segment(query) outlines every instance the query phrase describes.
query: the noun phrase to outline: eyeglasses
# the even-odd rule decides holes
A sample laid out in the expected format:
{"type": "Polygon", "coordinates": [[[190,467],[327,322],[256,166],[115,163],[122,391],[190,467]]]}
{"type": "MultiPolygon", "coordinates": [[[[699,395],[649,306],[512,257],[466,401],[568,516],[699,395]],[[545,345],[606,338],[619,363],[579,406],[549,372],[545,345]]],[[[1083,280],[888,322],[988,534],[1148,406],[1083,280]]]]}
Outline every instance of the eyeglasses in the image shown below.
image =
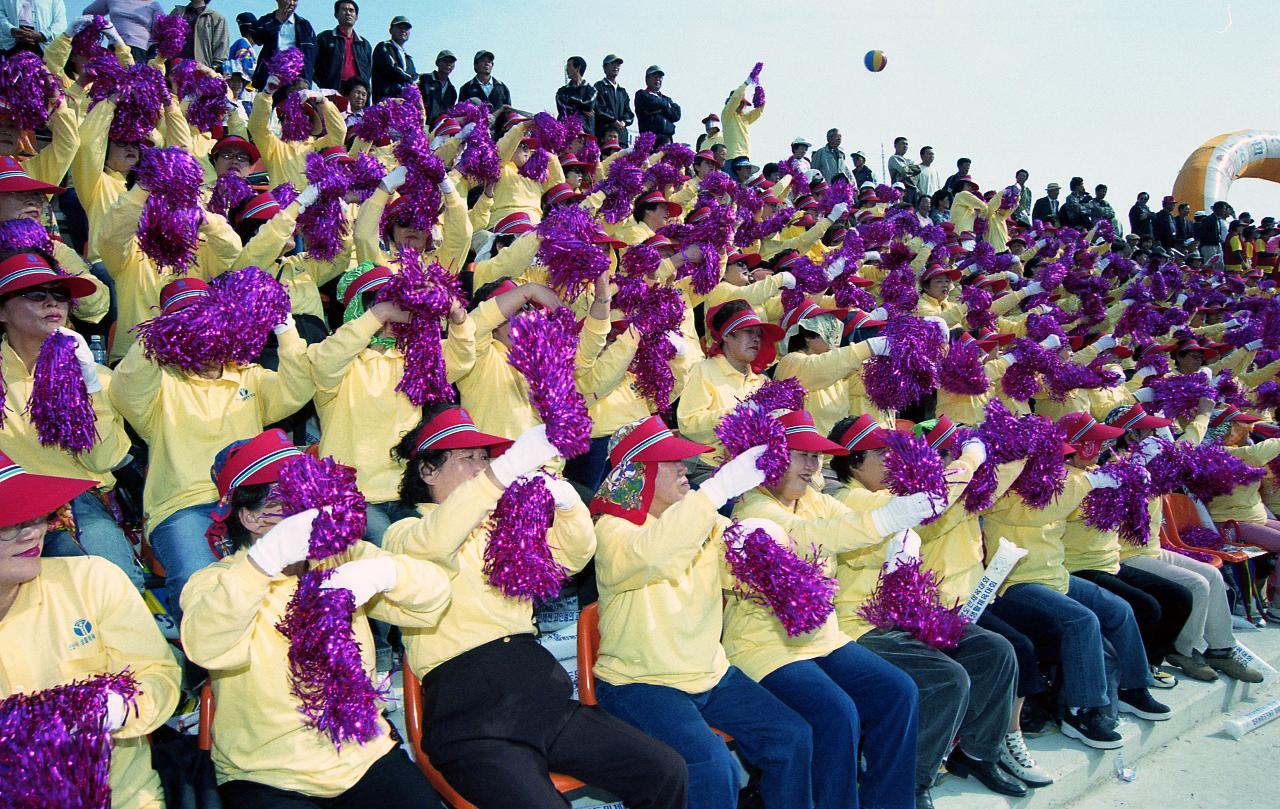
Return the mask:
{"type": "Polygon", "coordinates": [[[251,156],[246,153],[238,151],[225,151],[218,154],[218,159],[234,163],[238,163],[249,164],[253,162],[251,156]]]}
{"type": "Polygon", "coordinates": [[[14,542],[21,538],[24,533],[28,533],[38,529],[42,530],[47,526],[50,515],[42,515],[38,517],[15,525],[0,528],[0,543],[10,542],[14,542]]]}
{"type": "Polygon", "coordinates": [[[47,288],[37,288],[20,291],[18,295],[27,300],[38,303],[43,303],[51,297],[55,302],[64,303],[70,301],[72,296],[66,289],[62,288],[49,289],[47,288]]]}

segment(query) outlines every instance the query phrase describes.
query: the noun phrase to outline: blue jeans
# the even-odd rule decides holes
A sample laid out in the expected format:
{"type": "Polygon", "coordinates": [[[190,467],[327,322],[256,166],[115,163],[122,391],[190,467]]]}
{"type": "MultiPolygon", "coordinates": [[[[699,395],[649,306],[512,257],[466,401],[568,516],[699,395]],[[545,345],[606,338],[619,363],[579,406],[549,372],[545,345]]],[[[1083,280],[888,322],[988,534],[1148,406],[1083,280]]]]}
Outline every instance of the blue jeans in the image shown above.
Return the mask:
{"type": "Polygon", "coordinates": [[[812,806],[811,769],[814,742],[809,724],[781,701],[737,669],[731,666],[718,683],[709,691],[692,695],[671,687],[643,684],[613,685],[598,679],[597,696],[601,707],[650,736],[671,746],[684,758],[689,770],[688,806],[700,809],[736,809],[740,789],[737,768],[724,741],[709,730],[711,725],[731,735],[745,760],[762,770],[760,790],[766,809],[793,809],[812,806]]]}
{"type": "Polygon", "coordinates": [[[181,620],[180,595],[187,581],[195,572],[217,561],[204,535],[211,523],[211,515],[215,504],[209,503],[184,508],[170,515],[150,532],[149,539],[153,552],[165,569],[167,601],[170,617],[178,624],[181,620]]]}
{"type": "Polygon", "coordinates": [[[366,527],[363,538],[377,546],[382,547],[383,536],[394,520],[391,515],[391,508],[395,503],[368,503],[366,510],[366,527]]]}
{"type": "Polygon", "coordinates": [[[1118,667],[1118,688],[1123,689],[1146,689],[1154,683],[1148,664],[1141,633],[1130,605],[1119,596],[1093,583],[1075,575],[1070,575],[1068,596],[1086,607],[1097,616],[1104,640],[1113,647],[1118,667]]]}
{"type": "Polygon", "coordinates": [[[115,518],[91,490],[78,496],[70,503],[76,526],[76,537],[65,531],[51,532],[45,536],[42,555],[48,557],[95,556],[103,558],[122,569],[140,592],[144,589],[144,575],[135,557],[132,545],[119,526],[115,518]]]}
{"type": "Polygon", "coordinates": [[[851,642],[824,657],[787,664],[764,677],[760,684],[801,715],[812,728],[814,743],[812,779],[816,809],[856,809],[860,805],[876,809],[911,809],[914,805],[919,691],[909,675],[870,651],[851,642]],[[864,736],[869,741],[860,752],[859,739],[864,736]],[[866,769],[858,773],[863,754],[866,759],[866,769]]]}

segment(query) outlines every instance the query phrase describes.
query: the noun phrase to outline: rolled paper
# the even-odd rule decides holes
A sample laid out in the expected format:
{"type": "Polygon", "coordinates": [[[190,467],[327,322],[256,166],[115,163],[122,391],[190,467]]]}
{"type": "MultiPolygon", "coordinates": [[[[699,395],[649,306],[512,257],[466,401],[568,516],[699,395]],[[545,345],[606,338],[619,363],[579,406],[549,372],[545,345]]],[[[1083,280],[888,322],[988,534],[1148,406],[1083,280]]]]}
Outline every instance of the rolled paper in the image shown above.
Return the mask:
{"type": "Polygon", "coordinates": [[[1273,677],[1280,673],[1272,664],[1257,655],[1241,642],[1237,642],[1232,651],[1232,656],[1236,658],[1239,662],[1247,667],[1259,669],[1265,678],[1273,677]]]}
{"type": "Polygon", "coordinates": [[[1276,699],[1257,707],[1242,716],[1229,718],[1224,722],[1224,728],[1234,739],[1239,740],[1252,731],[1280,717],[1280,699],[1276,699]]]}
{"type": "Polygon", "coordinates": [[[1028,554],[1027,550],[1019,547],[1004,537],[1000,537],[996,553],[987,566],[973,592],[959,611],[959,615],[975,624],[995,596],[1017,562],[1028,554]]]}

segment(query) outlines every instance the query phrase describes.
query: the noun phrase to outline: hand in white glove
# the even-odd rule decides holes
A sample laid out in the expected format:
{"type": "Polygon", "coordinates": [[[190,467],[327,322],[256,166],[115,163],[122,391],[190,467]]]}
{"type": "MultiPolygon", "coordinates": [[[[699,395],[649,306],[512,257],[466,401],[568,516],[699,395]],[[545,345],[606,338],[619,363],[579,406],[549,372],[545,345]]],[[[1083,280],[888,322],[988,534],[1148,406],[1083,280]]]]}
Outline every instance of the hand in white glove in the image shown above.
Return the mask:
{"type": "Polygon", "coordinates": [[[476,126],[474,122],[467,122],[454,137],[460,140],[465,140],[474,130],[476,126]]]}
{"type": "Polygon", "coordinates": [[[272,328],[273,333],[278,336],[296,327],[293,316],[291,314],[287,314],[285,320],[278,324],[272,328]]]}
{"type": "Polygon", "coordinates": [[[128,709],[124,698],[114,691],[108,691],[106,697],[106,710],[103,719],[103,728],[107,733],[112,733],[122,728],[128,717],[128,709]]]}
{"type": "Polygon", "coordinates": [[[269,576],[279,575],[287,566],[307,560],[313,520],[320,512],[313,508],[285,518],[278,523],[252,545],[247,554],[250,560],[260,571],[269,576]]]}
{"type": "Polygon", "coordinates": [[[315,185],[307,185],[297,196],[295,200],[299,205],[300,211],[305,211],[319,199],[319,188],[315,185]]]}
{"type": "Polygon", "coordinates": [[[1133,378],[1139,381],[1143,380],[1155,373],[1155,369],[1150,366],[1145,366],[1138,369],[1135,373],[1133,378]]]}
{"type": "Polygon", "coordinates": [[[950,334],[950,328],[943,318],[936,316],[926,316],[923,319],[934,324],[940,331],[942,340],[944,345],[948,342],[950,334]]]}
{"type": "Polygon", "coordinates": [[[928,493],[923,492],[914,494],[896,497],[883,506],[870,513],[876,530],[882,537],[916,527],[924,520],[939,513],[945,504],[935,504],[928,493]]]}
{"type": "Polygon", "coordinates": [[[1154,390],[1148,387],[1141,387],[1134,394],[1135,400],[1141,403],[1148,404],[1154,401],[1154,390]]]}
{"type": "Polygon", "coordinates": [[[686,340],[683,334],[675,329],[666,333],[666,339],[671,343],[675,350],[675,356],[680,357],[684,356],[687,349],[686,340]]]}
{"type": "Polygon", "coordinates": [[[795,288],[797,282],[794,274],[787,271],[781,271],[775,275],[779,279],[781,288],[790,290],[795,288]]]}
{"type": "Polygon", "coordinates": [[[866,341],[871,349],[873,356],[886,356],[889,352],[889,346],[887,337],[878,336],[870,338],[866,341]]]}
{"type": "Polygon", "coordinates": [[[1022,276],[1018,273],[1013,271],[1005,271],[1003,274],[1006,279],[1011,283],[1015,283],[1022,280],[1022,276]]]}
{"type": "Polygon", "coordinates": [[[980,438],[970,438],[964,442],[961,446],[962,455],[967,456],[974,460],[978,466],[986,461],[988,456],[985,445],[980,438]]]}
{"type": "Polygon", "coordinates": [[[81,15],[74,18],[64,33],[69,37],[73,37],[94,19],[94,15],[81,15]]]}
{"type": "Polygon", "coordinates": [[[888,319],[888,311],[883,307],[878,307],[869,313],[868,314],[870,319],[875,320],[880,320],[884,321],[888,319]]]}
{"type": "Polygon", "coordinates": [[[915,531],[905,530],[895,534],[886,544],[885,564],[888,572],[894,571],[901,565],[920,558],[921,539],[915,531]]]}
{"type": "Polygon", "coordinates": [[[848,204],[844,202],[839,202],[834,205],[826,218],[831,222],[837,222],[847,214],[848,208],[848,204]]]}
{"type": "Polygon", "coordinates": [[[1188,300],[1188,296],[1184,293],[1179,293],[1175,299],[1175,305],[1180,307],[1188,300]]]}
{"type": "Polygon", "coordinates": [[[1040,238],[1034,243],[1034,247],[1038,250],[1046,246],[1048,242],[1046,238],[1040,238]]]}
{"type": "Polygon", "coordinates": [[[447,176],[445,176],[438,185],[439,192],[446,195],[455,193],[456,187],[452,180],[447,176]]]}
{"type": "Polygon", "coordinates": [[[824,273],[828,281],[834,281],[845,269],[847,265],[847,259],[842,256],[835,259],[825,268],[824,273]]]}
{"type": "Polygon", "coordinates": [[[546,424],[539,424],[528,429],[499,457],[490,462],[490,470],[501,486],[508,487],[518,478],[531,473],[558,455],[559,451],[546,439],[546,424]]]}
{"type": "Polygon", "coordinates": [[[734,498],[762,484],[766,474],[755,465],[767,448],[764,444],[749,449],[725,464],[711,477],[703,482],[699,489],[712,503],[718,509],[734,498]]]}
{"type": "Polygon", "coordinates": [[[565,479],[556,477],[545,472],[538,473],[543,479],[548,490],[551,494],[557,510],[569,510],[583,503],[572,483],[565,479]]]}
{"type": "Polygon", "coordinates": [[[1150,462],[1162,451],[1163,445],[1160,436],[1154,435],[1143,440],[1138,446],[1137,451],[1144,462],[1150,462]]]}
{"type": "Polygon", "coordinates": [[[389,193],[393,193],[403,185],[407,178],[407,168],[401,164],[388,172],[380,182],[380,186],[389,193]]]}
{"type": "Polygon", "coordinates": [[[1261,348],[1263,343],[1261,339],[1255,339],[1245,344],[1244,349],[1251,351],[1256,351],[1261,348]]]}
{"type": "Polygon", "coordinates": [[[114,25],[109,20],[105,30],[104,28],[104,33],[111,42],[113,46],[125,45],[122,37],[114,25]]]}
{"type": "Polygon", "coordinates": [[[1088,472],[1085,477],[1092,487],[1096,489],[1105,488],[1117,488],[1121,485],[1117,479],[1108,474],[1100,472],[1088,472]]]}
{"type": "Polygon", "coordinates": [[[1023,289],[1024,294],[1028,297],[1040,294],[1045,291],[1039,281],[1033,280],[1026,285],[1023,289]]]}
{"type": "Polygon", "coordinates": [[[1062,342],[1061,338],[1054,334],[1050,334],[1038,343],[1041,347],[1052,350],[1062,347],[1062,342]]]}
{"type": "Polygon", "coordinates": [[[269,75],[264,85],[264,92],[269,95],[274,94],[281,86],[281,82],[278,76],[273,75],[269,75]]]}
{"type": "Polygon", "coordinates": [[[395,561],[388,555],[379,555],[370,558],[360,559],[342,564],[321,585],[321,589],[348,589],[352,594],[357,609],[376,595],[393,589],[397,585],[398,576],[395,561]]]}
{"type": "Polygon", "coordinates": [[[1171,428],[1167,426],[1166,427],[1162,427],[1155,430],[1155,437],[1167,442],[1174,442],[1174,436],[1171,428]]]}
{"type": "Polygon", "coordinates": [[[1094,344],[1099,352],[1108,350],[1114,348],[1117,344],[1117,342],[1113,336],[1109,334],[1104,334],[1096,340],[1094,344]]]}
{"type": "Polygon", "coordinates": [[[85,338],[79,333],[61,326],[58,331],[73,338],[76,342],[75,355],[88,392],[92,394],[102,390],[102,386],[98,375],[96,362],[85,338]]]}

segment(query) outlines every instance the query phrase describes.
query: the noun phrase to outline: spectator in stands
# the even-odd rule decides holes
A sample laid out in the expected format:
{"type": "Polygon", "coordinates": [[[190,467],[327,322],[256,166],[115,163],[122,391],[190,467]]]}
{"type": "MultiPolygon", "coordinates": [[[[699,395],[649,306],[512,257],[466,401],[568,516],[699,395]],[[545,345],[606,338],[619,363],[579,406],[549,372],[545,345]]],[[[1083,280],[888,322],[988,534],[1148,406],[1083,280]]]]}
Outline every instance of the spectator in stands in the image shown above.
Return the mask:
{"type": "Polygon", "coordinates": [[[459,91],[459,101],[478,100],[488,104],[491,111],[495,114],[511,104],[510,92],[507,86],[492,75],[495,57],[491,51],[481,50],[476,53],[473,59],[474,77],[462,85],[459,91]]]}
{"type": "Polygon", "coordinates": [[[890,156],[887,164],[890,183],[902,183],[905,192],[903,197],[905,202],[914,203],[916,192],[915,179],[920,172],[920,167],[906,155],[908,147],[908,139],[903,136],[899,136],[894,139],[894,154],[890,156]]]}
{"type": "Polygon", "coordinates": [[[866,154],[859,150],[852,153],[851,157],[853,165],[851,179],[855,185],[860,187],[865,183],[875,183],[876,178],[872,170],[867,164],[866,154]]]}
{"type": "Polygon", "coordinates": [[[811,162],[807,155],[812,145],[806,139],[801,136],[797,136],[791,143],[791,156],[795,161],[800,170],[807,172],[811,167],[811,162]]]}
{"type": "Polygon", "coordinates": [[[1220,200],[1212,203],[1211,212],[1197,226],[1195,236],[1199,242],[1199,250],[1201,258],[1208,264],[1215,258],[1221,258],[1229,227],[1228,223],[1231,213],[1230,205],[1226,202],[1220,200]]]}
{"type": "Polygon", "coordinates": [[[319,33],[317,40],[317,55],[315,73],[315,83],[320,88],[340,90],[347,81],[353,78],[362,79],[368,87],[372,74],[372,48],[369,42],[354,30],[359,13],[359,7],[355,0],[338,0],[334,7],[334,15],[338,24],[334,29],[319,33]]]}
{"type": "Polygon", "coordinates": [[[182,13],[190,28],[190,32],[185,42],[181,56],[186,59],[192,59],[214,70],[218,70],[228,57],[229,49],[229,34],[226,19],[220,14],[210,8],[206,0],[191,0],[187,5],[175,7],[170,14],[182,13]]]}
{"type": "Polygon", "coordinates": [[[1084,230],[1091,228],[1093,224],[1092,207],[1093,198],[1086,192],[1083,177],[1071,177],[1069,184],[1069,196],[1059,211],[1059,225],[1084,230]]]}
{"type": "Polygon", "coordinates": [[[619,145],[624,148],[630,145],[630,136],[628,128],[635,120],[631,104],[631,99],[626,89],[620,86],[617,79],[624,60],[613,53],[604,57],[603,64],[604,78],[594,84],[597,94],[597,101],[595,113],[595,133],[598,140],[603,144],[610,134],[616,135],[619,145]]]}
{"type": "Polygon", "coordinates": [[[1105,200],[1109,188],[1104,184],[1097,184],[1095,188],[1095,194],[1092,205],[1092,213],[1093,223],[1104,220],[1110,222],[1116,233],[1121,233],[1122,230],[1112,205],[1105,200]]]}
{"type": "Polygon", "coordinates": [[[1163,197],[1161,211],[1155,214],[1152,221],[1152,234],[1157,244],[1167,250],[1173,249],[1177,244],[1177,238],[1178,224],[1175,212],[1177,206],[1176,197],[1170,195],[1163,197]]]}
{"type": "Polygon", "coordinates": [[[275,12],[259,17],[251,29],[252,40],[262,46],[252,82],[256,88],[265,88],[267,79],[267,66],[276,52],[293,47],[299,48],[304,57],[303,79],[309,85],[313,79],[317,48],[315,31],[310,21],[296,14],[297,0],[276,0],[277,8],[275,12]]]}
{"type": "Polygon", "coordinates": [[[930,212],[930,217],[934,224],[940,224],[950,221],[950,210],[953,196],[949,191],[944,188],[935,192],[932,196],[930,212]]]}
{"type": "Polygon", "coordinates": [[[0,51],[7,54],[19,51],[29,51],[39,54],[43,52],[43,48],[67,28],[66,7],[64,0],[11,0],[0,4],[0,51]]]}
{"type": "Polygon", "coordinates": [[[435,70],[422,75],[418,81],[429,125],[432,125],[449,109],[458,103],[458,90],[453,84],[450,77],[456,63],[456,56],[448,49],[439,51],[435,60],[435,70]]]}
{"type": "Polygon", "coordinates": [[[370,102],[371,92],[368,80],[359,76],[354,76],[345,80],[339,89],[341,95],[347,99],[347,108],[344,114],[345,121],[349,130],[361,120],[370,102]]]}
{"type": "Polygon", "coordinates": [[[1046,185],[1046,195],[1035,202],[1032,214],[1032,220],[1047,222],[1058,225],[1060,185],[1054,181],[1046,185]]]}
{"type": "Polygon", "coordinates": [[[665,74],[659,65],[652,65],[647,68],[645,76],[645,89],[636,91],[634,100],[639,132],[653,132],[657,137],[657,145],[661,146],[671,142],[675,133],[675,125],[680,120],[681,112],[679,105],[661,91],[665,74]]]}
{"type": "Polygon", "coordinates": [[[247,80],[255,74],[256,56],[255,45],[252,35],[252,29],[256,22],[256,17],[250,12],[241,12],[236,18],[239,36],[229,47],[228,59],[223,68],[224,74],[230,75],[233,71],[238,69],[242,71],[247,80]]]}
{"type": "Polygon", "coordinates": [[[1130,232],[1141,237],[1154,237],[1154,216],[1148,205],[1150,195],[1144,191],[1139,193],[1134,204],[1129,210],[1128,215],[1130,232]]]}
{"type": "Polygon", "coordinates": [[[826,134],[826,144],[814,152],[812,158],[813,168],[820,173],[825,180],[829,182],[838,174],[852,176],[848,167],[845,154],[840,148],[842,141],[842,135],[838,128],[830,128],[826,134]]]}
{"type": "Polygon", "coordinates": [[[712,149],[717,145],[722,145],[724,140],[721,125],[721,119],[719,114],[711,113],[701,121],[705,131],[697,138],[696,146],[699,151],[712,149]]]}
{"type": "MultiPolygon", "coordinates": [[[[151,32],[156,16],[165,13],[159,0],[93,0],[81,13],[85,15],[99,15],[106,16],[116,29],[132,53],[135,63],[141,64],[147,60],[151,39],[151,32]]],[[[251,13],[246,12],[239,17],[247,16],[254,17],[251,13]]]]}
{"type": "Polygon", "coordinates": [[[573,56],[568,59],[565,66],[566,84],[557,89],[555,98],[558,115],[563,120],[575,115],[583,124],[583,132],[595,132],[595,109],[597,101],[597,89],[584,79],[587,65],[585,59],[579,56],[573,56]]]}
{"type": "Polygon", "coordinates": [[[915,184],[918,196],[922,197],[926,196],[932,197],[934,193],[943,188],[943,178],[939,169],[935,164],[935,153],[932,147],[926,145],[920,149],[920,161],[918,165],[919,171],[915,179],[915,184]]]}
{"type": "Polygon", "coordinates": [[[374,49],[372,57],[372,89],[374,104],[387,96],[397,97],[403,87],[416,82],[418,76],[413,58],[405,48],[412,26],[407,17],[396,15],[389,25],[389,39],[378,44],[374,49]]]}
{"type": "Polygon", "coordinates": [[[970,176],[970,171],[972,163],[972,159],[963,157],[958,159],[956,163],[957,171],[946,179],[944,186],[949,191],[954,194],[958,193],[962,190],[964,185],[961,179],[970,176]]]}
{"type": "Polygon", "coordinates": [[[1027,186],[1029,178],[1029,172],[1025,169],[1019,169],[1015,174],[1015,183],[1019,189],[1019,202],[1011,218],[1016,222],[1026,227],[1031,227],[1032,194],[1027,186]]]}

